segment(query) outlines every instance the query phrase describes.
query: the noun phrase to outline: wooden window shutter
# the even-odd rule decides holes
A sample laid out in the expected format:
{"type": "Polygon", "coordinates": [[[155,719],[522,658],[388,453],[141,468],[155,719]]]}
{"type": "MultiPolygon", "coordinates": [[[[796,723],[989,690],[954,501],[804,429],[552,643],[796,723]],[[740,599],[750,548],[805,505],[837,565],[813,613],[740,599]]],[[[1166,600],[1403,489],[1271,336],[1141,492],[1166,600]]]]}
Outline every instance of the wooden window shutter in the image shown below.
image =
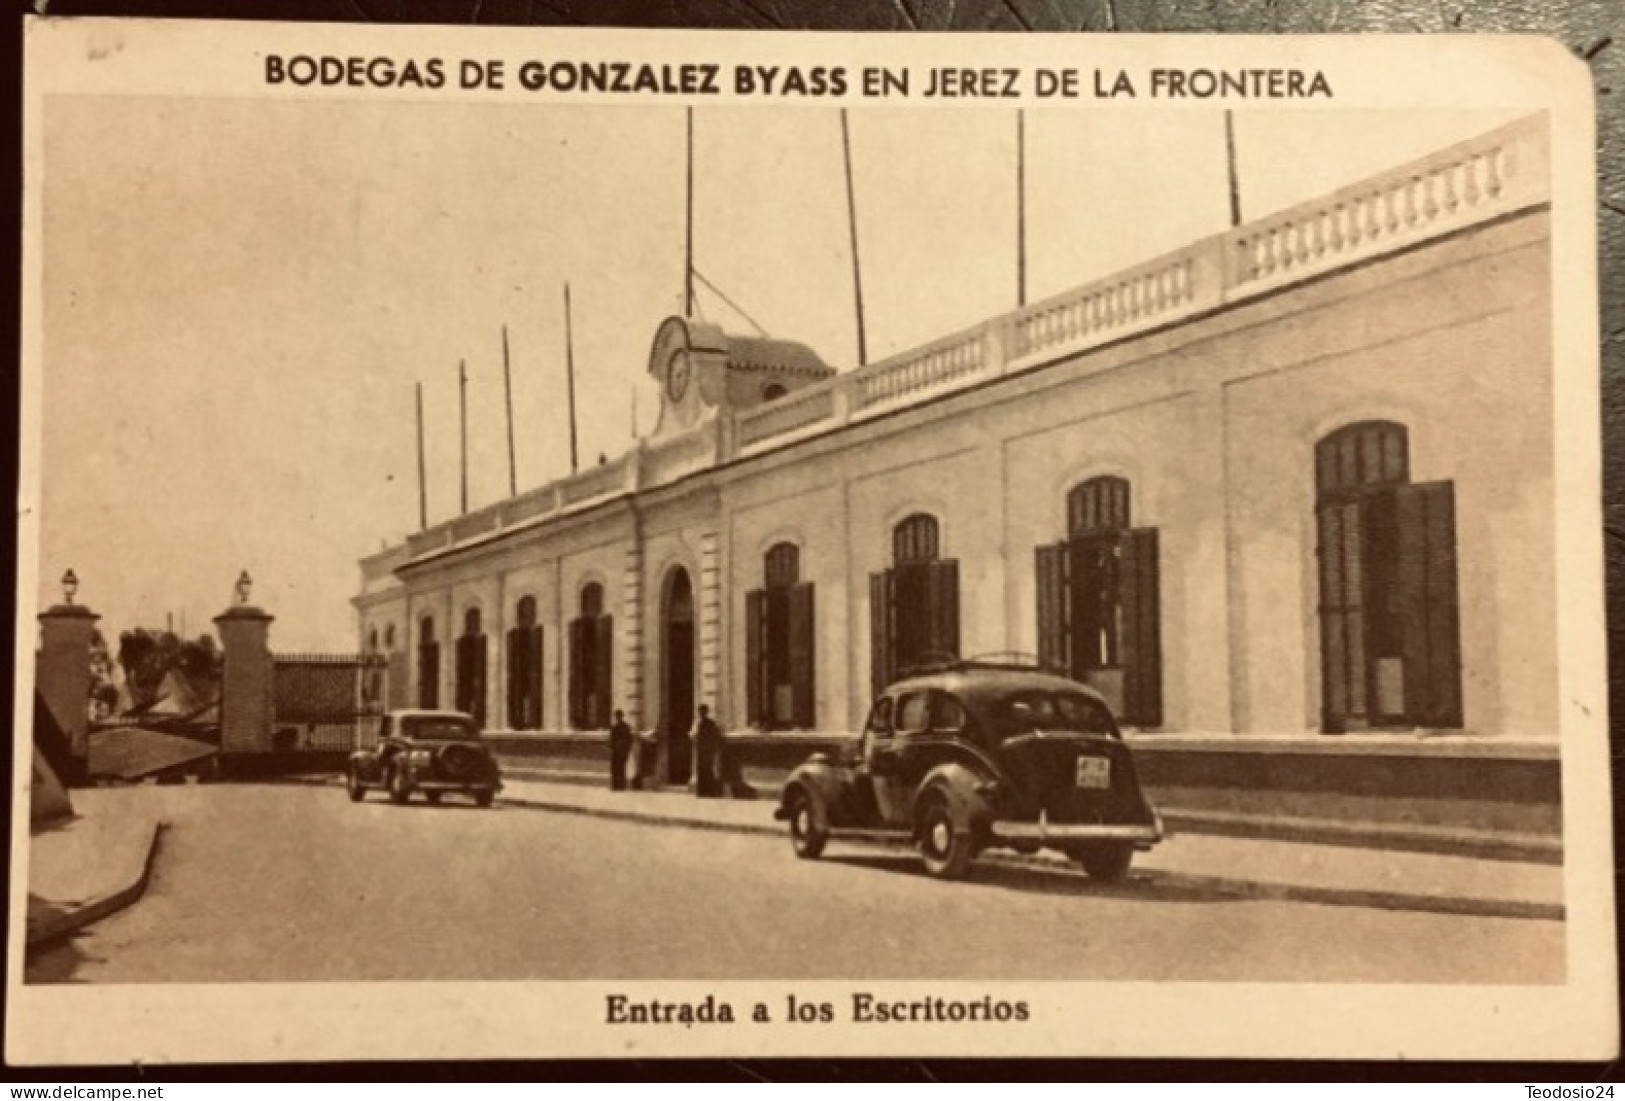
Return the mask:
{"type": "Polygon", "coordinates": [[[789,652],[792,693],[793,722],[801,729],[812,729],[816,724],[815,669],[814,590],[813,583],[796,584],[789,592],[789,652]]]}
{"type": "Polygon", "coordinates": [[[595,625],[596,673],[594,685],[597,702],[597,715],[591,716],[593,729],[607,728],[610,724],[612,705],[613,663],[613,616],[604,615],[597,618],[595,625]]]}
{"type": "Polygon", "coordinates": [[[507,633],[507,659],[506,723],[509,729],[525,729],[525,708],[527,665],[525,655],[528,631],[516,627],[507,633]]]}
{"type": "Polygon", "coordinates": [[[893,673],[893,660],[892,607],[894,596],[893,570],[883,570],[870,574],[871,661],[872,696],[877,697],[891,684],[893,673]]]}
{"type": "Polygon", "coordinates": [[[1398,577],[1404,610],[1402,643],[1405,708],[1409,719],[1421,725],[1445,728],[1461,727],[1463,723],[1454,501],[1453,482],[1438,482],[1402,487],[1396,490],[1399,535],[1398,577]]]}
{"type": "Polygon", "coordinates": [[[427,643],[420,646],[419,653],[419,679],[418,692],[419,706],[425,709],[432,709],[438,707],[438,681],[439,655],[437,643],[427,643]]]}
{"type": "Polygon", "coordinates": [[[768,709],[765,702],[766,623],[767,609],[766,591],[752,590],[746,593],[745,609],[746,629],[746,718],[749,725],[765,729],[768,724],[768,709]]]}
{"type": "Polygon", "coordinates": [[[586,631],[590,628],[590,621],[583,618],[572,619],[569,625],[568,723],[572,729],[584,729],[588,725],[585,709],[586,664],[590,657],[586,631]]]}
{"type": "Polygon", "coordinates": [[[487,671],[488,657],[484,634],[468,638],[470,671],[470,714],[476,719],[476,726],[485,727],[487,701],[487,671]]]}
{"type": "Polygon", "coordinates": [[[1158,532],[1154,527],[1124,531],[1120,545],[1119,570],[1123,637],[1124,695],[1124,720],[1142,726],[1157,726],[1162,724],[1162,679],[1160,641],[1160,595],[1158,532]]]}
{"type": "Polygon", "coordinates": [[[543,673],[545,637],[544,630],[540,625],[531,629],[531,641],[527,656],[527,678],[530,686],[526,729],[541,730],[543,709],[543,673]]]}
{"type": "Polygon", "coordinates": [[[468,712],[470,668],[469,670],[469,659],[468,638],[465,636],[456,638],[454,645],[454,707],[459,711],[468,712]]]}
{"type": "Polygon", "coordinates": [[[1035,569],[1037,600],[1037,650],[1040,666],[1049,671],[1070,675],[1071,670],[1068,658],[1068,620],[1067,565],[1070,554],[1069,545],[1064,543],[1035,547],[1035,569]]]}
{"type": "Polygon", "coordinates": [[[936,654],[958,657],[960,652],[959,588],[957,559],[932,561],[929,566],[929,606],[931,618],[931,635],[928,649],[936,654]]]}

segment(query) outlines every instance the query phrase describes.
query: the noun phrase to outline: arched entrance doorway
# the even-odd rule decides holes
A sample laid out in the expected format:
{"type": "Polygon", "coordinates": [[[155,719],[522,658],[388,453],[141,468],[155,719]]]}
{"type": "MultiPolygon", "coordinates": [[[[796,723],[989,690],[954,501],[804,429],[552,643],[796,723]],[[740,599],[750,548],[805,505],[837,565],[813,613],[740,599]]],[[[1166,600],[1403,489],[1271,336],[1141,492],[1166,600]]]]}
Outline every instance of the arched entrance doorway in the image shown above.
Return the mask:
{"type": "Polygon", "coordinates": [[[679,566],[672,569],[666,579],[662,604],[661,635],[663,651],[660,718],[666,751],[666,783],[685,786],[690,779],[692,760],[690,732],[693,727],[695,704],[695,623],[692,585],[687,570],[679,566]]]}

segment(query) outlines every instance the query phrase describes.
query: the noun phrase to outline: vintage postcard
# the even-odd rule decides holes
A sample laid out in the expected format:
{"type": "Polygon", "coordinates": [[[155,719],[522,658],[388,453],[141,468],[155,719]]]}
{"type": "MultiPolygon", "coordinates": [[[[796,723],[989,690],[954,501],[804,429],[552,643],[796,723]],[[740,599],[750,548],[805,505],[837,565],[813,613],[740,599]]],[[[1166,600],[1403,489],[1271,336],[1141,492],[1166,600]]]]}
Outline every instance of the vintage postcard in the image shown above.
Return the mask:
{"type": "Polygon", "coordinates": [[[7,1058],[18,1064],[692,1055],[1043,1055],[1586,1059],[1614,1055],[1617,1032],[1601,553],[1592,100],[1584,66],[1546,39],[790,35],[44,20],[27,22],[23,400],[7,1058]]]}

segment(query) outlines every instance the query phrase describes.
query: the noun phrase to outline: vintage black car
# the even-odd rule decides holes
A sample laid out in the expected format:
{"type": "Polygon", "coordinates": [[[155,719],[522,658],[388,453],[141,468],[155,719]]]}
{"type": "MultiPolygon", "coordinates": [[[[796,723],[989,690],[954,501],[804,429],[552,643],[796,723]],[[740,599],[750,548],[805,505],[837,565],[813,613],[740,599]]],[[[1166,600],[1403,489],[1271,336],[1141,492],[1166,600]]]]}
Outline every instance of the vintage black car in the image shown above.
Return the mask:
{"type": "Polygon", "coordinates": [[[397,710],[384,715],[376,748],[356,751],[349,756],[346,775],[347,788],[351,801],[362,801],[368,789],[382,788],[395,803],[406,803],[414,792],[422,791],[431,803],[437,803],[446,792],[470,794],[480,807],[488,807],[502,786],[499,767],[488,746],[482,742],[479,727],[471,716],[455,711],[397,710]]]}
{"type": "Polygon", "coordinates": [[[1030,853],[1049,846],[1077,860],[1091,877],[1109,881],[1125,877],[1136,849],[1147,849],[1163,837],[1162,823],[1140,789],[1131,753],[1105,700],[1086,685],[1015,662],[959,661],[893,683],[874,704],[859,741],[838,755],[815,754],[788,777],[775,817],[788,823],[794,850],[801,858],[817,858],[831,837],[910,840],[917,845],[928,873],[945,878],[963,877],[978,851],[999,846],[1030,853]]]}

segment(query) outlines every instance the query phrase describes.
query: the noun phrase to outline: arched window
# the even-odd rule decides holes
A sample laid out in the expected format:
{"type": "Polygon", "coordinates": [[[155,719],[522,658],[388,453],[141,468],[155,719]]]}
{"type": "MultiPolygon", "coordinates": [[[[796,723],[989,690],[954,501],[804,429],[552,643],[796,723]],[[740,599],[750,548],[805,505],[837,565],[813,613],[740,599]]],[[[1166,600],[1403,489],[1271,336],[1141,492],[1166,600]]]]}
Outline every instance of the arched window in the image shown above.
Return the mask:
{"type": "Polygon", "coordinates": [[[747,721],[761,729],[811,728],[815,725],[813,584],[800,582],[799,547],[783,541],[770,548],[764,556],[764,587],[746,593],[747,721]]]}
{"type": "Polygon", "coordinates": [[[515,627],[508,632],[508,726],[515,730],[535,730],[541,728],[543,674],[543,632],[537,621],[537,603],[533,596],[525,596],[518,601],[515,608],[515,627]]]}
{"type": "Polygon", "coordinates": [[[939,526],[935,517],[927,514],[914,514],[897,523],[893,535],[893,549],[894,565],[901,565],[930,562],[939,558],[939,526]]]}
{"type": "Polygon", "coordinates": [[[423,616],[419,624],[418,669],[418,703],[421,708],[432,709],[438,707],[439,669],[439,645],[435,638],[436,625],[432,616],[423,616]]]}
{"type": "Polygon", "coordinates": [[[1091,685],[1105,697],[1122,721],[1143,728],[1162,724],[1159,559],[1156,528],[1131,529],[1131,484],[1126,478],[1108,475],[1091,478],[1073,487],[1065,497],[1067,538],[1058,543],[1036,548],[1038,648],[1040,663],[1091,685]]]}
{"type": "Polygon", "coordinates": [[[374,625],[369,632],[367,652],[361,655],[362,674],[361,687],[362,700],[365,710],[371,712],[379,703],[382,697],[383,685],[383,659],[380,650],[380,637],[378,628],[374,625]]]}
{"type": "Polygon", "coordinates": [[[597,582],[590,582],[581,588],[579,596],[580,615],[570,624],[569,722],[574,729],[603,729],[609,726],[612,707],[611,698],[613,651],[613,617],[604,613],[605,597],[603,586],[597,582]]]}
{"type": "Polygon", "coordinates": [[[476,605],[465,610],[462,635],[457,641],[456,708],[472,716],[480,727],[484,728],[486,716],[487,654],[486,641],[483,633],[481,611],[476,605]]]}
{"type": "Polygon", "coordinates": [[[782,542],[773,546],[764,557],[764,572],[766,586],[770,589],[786,588],[799,583],[799,548],[792,543],[782,542]]]}
{"type": "Polygon", "coordinates": [[[393,652],[396,645],[396,637],[394,624],[386,624],[384,639],[384,648],[388,651],[393,652]]]}
{"type": "Polygon", "coordinates": [[[959,650],[959,616],[957,560],[941,559],[940,527],[935,516],[917,512],[899,522],[892,532],[893,567],[871,575],[871,674],[876,696],[895,679],[920,666],[958,656],[959,650]]]}
{"type": "Polygon", "coordinates": [[[1364,421],[1338,429],[1317,442],[1315,453],[1317,556],[1319,564],[1323,727],[1330,732],[1400,726],[1459,727],[1462,721],[1453,483],[1411,484],[1407,427],[1390,421],[1364,421]]]}
{"type": "Polygon", "coordinates": [[[1075,487],[1067,496],[1068,532],[1073,536],[1097,531],[1122,529],[1130,527],[1130,486],[1128,480],[1115,476],[1100,476],[1088,480],[1075,487]]]}

